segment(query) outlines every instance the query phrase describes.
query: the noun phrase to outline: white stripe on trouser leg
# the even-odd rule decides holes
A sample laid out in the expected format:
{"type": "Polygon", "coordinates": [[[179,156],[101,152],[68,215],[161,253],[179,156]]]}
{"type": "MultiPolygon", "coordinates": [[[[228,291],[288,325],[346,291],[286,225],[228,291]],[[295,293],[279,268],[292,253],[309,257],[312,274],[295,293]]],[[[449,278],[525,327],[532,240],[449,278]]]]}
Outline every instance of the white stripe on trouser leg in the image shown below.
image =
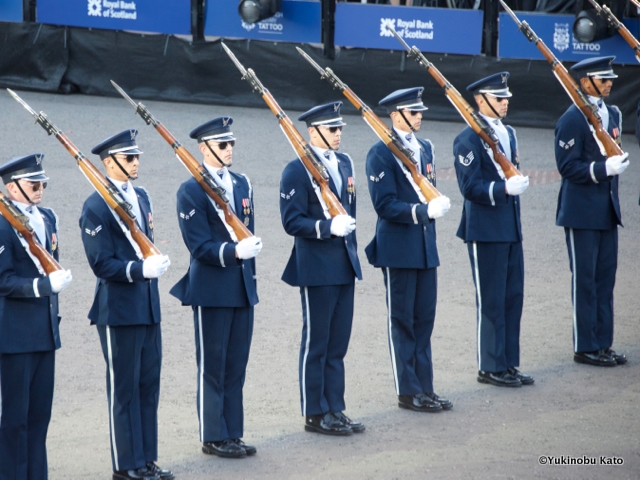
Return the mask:
{"type": "Polygon", "coordinates": [[[205,370],[204,357],[203,330],[202,325],[202,313],[200,305],[198,308],[198,325],[199,333],[200,355],[199,362],[200,364],[199,387],[200,423],[200,438],[201,442],[205,442],[204,433],[204,426],[205,422],[204,413],[204,368],[205,370]]]}
{"type": "Polygon", "coordinates": [[[473,245],[474,265],[475,280],[477,300],[478,303],[477,308],[477,347],[478,367],[480,371],[483,371],[481,360],[481,338],[482,308],[481,291],[479,274],[479,270],[477,252],[477,243],[472,241],[473,245]]]}
{"type": "Polygon", "coordinates": [[[303,416],[306,416],[306,364],[309,351],[310,339],[310,329],[311,331],[310,320],[309,302],[308,293],[308,287],[304,287],[305,298],[306,312],[306,322],[307,336],[305,344],[305,351],[303,359],[302,372],[302,386],[303,408],[303,416]]]}
{"type": "Polygon", "coordinates": [[[394,382],[397,395],[400,395],[399,386],[399,382],[396,361],[395,354],[395,350],[393,342],[392,327],[391,315],[392,313],[391,295],[390,272],[389,267],[387,267],[387,292],[388,314],[388,332],[389,338],[390,352],[392,367],[394,378],[394,382]]]}
{"type": "Polygon", "coordinates": [[[118,455],[116,442],[116,438],[114,422],[114,415],[115,389],[115,382],[113,365],[112,352],[110,333],[110,328],[108,325],[106,328],[107,344],[110,391],[109,399],[111,440],[112,451],[113,449],[114,462],[116,471],[119,470],[118,455]]]}
{"type": "Polygon", "coordinates": [[[578,352],[578,336],[577,313],[576,305],[577,303],[577,283],[576,279],[577,275],[576,271],[577,269],[575,255],[574,230],[569,228],[570,238],[571,251],[572,273],[572,280],[573,320],[574,346],[574,352],[578,352]]]}

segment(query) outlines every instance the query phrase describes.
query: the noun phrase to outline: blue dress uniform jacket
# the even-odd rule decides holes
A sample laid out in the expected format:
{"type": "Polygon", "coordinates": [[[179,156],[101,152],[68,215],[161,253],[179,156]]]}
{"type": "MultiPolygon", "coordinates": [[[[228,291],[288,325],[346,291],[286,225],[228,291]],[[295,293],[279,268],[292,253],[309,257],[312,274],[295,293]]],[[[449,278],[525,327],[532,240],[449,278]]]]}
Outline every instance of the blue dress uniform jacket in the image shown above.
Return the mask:
{"type": "MultiPolygon", "coordinates": [[[[54,350],[60,348],[58,304],[58,295],[52,293],[49,278],[40,275],[36,266],[26,252],[17,235],[7,220],[0,216],[0,288],[0,353],[21,353],[54,350]],[[37,293],[34,289],[34,279],[37,279],[37,293]],[[18,321],[18,319],[28,319],[28,321],[18,321]]],[[[46,208],[38,207],[45,224],[46,238],[46,249],[58,260],[57,239],[57,219],[53,211],[46,208]]]]}
{"type": "MultiPolygon", "coordinates": [[[[375,236],[365,249],[368,260],[374,267],[417,268],[434,268],[440,265],[436,243],[435,221],[430,219],[422,224],[416,212],[416,206],[420,205],[419,197],[405,176],[403,169],[385,144],[381,140],[372,147],[367,156],[366,171],[370,196],[378,216],[375,236]]],[[[420,161],[420,170],[435,184],[435,168],[432,143],[418,138],[422,151],[420,161]]]]}
{"type": "MultiPolygon", "coordinates": [[[[618,176],[608,177],[606,171],[606,157],[601,153],[584,116],[575,106],[571,106],[559,120],[556,127],[555,148],[557,166],[562,178],[558,201],[556,224],[564,227],[572,277],[572,284],[574,352],[592,352],[611,347],[613,340],[614,313],[613,308],[613,294],[617,264],[618,245],[617,226],[622,225],[620,205],[618,197],[618,176]]],[[[609,114],[608,131],[614,140],[619,144],[621,131],[621,113],[617,107],[606,105],[609,114]]]]}
{"type": "MultiPolygon", "coordinates": [[[[185,276],[171,289],[170,293],[181,301],[183,305],[195,305],[207,307],[237,307],[252,306],[258,303],[255,273],[255,259],[240,260],[234,255],[236,246],[208,196],[195,179],[191,178],[182,184],[177,193],[177,209],[179,224],[183,239],[191,255],[190,267],[185,276]]],[[[253,232],[254,222],[252,188],[244,175],[229,172],[234,182],[235,215],[253,232]],[[242,202],[248,198],[250,205],[243,206],[242,202]]]]}
{"type": "MultiPolygon", "coordinates": [[[[466,242],[471,241],[494,242],[516,242],[522,240],[519,197],[506,194],[505,185],[506,181],[501,178],[482,140],[471,128],[467,127],[455,138],[453,148],[455,168],[459,187],[464,199],[461,221],[456,235],[466,242]]],[[[509,136],[512,155],[512,161],[517,168],[519,164],[517,153],[517,142],[514,129],[505,125],[509,136]]]]}
{"type": "MultiPolygon", "coordinates": [[[[53,293],[49,278],[41,275],[7,220],[0,216],[0,385],[2,412],[0,419],[0,478],[33,478],[46,479],[48,475],[46,447],[46,437],[50,419],[54,387],[55,352],[60,346],[58,304],[58,295],[53,293]]],[[[45,248],[57,261],[58,257],[57,237],[58,233],[57,217],[51,209],[38,207],[44,221],[46,235],[45,248]]]]}
{"type": "MultiPolygon", "coordinates": [[[[294,247],[282,278],[288,284],[300,287],[303,323],[299,361],[299,379],[302,416],[319,415],[329,412],[342,412],[345,408],[344,394],[345,386],[344,358],[347,353],[353,319],[354,289],[355,277],[362,279],[360,263],[357,254],[356,230],[343,237],[333,236],[330,231],[331,221],[325,218],[322,208],[305,167],[298,158],[288,164],[283,171],[280,188],[280,208],[283,227],[288,234],[295,237],[294,247]]],[[[356,218],[356,197],[354,167],[348,155],[335,153],[342,182],[341,192],[337,191],[333,179],[330,175],[330,188],[342,204],[348,215],[356,218]]]]}
{"type": "MultiPolygon", "coordinates": [[[[282,174],[280,206],[282,223],[287,234],[295,237],[295,243],[288,263],[282,276],[282,280],[292,286],[344,285],[353,282],[354,277],[362,278],[361,268],[357,254],[357,243],[355,231],[344,237],[333,236],[330,231],[331,219],[326,219],[305,167],[299,159],[295,159],[286,166],[282,174]]],[[[347,213],[355,219],[356,213],[356,202],[355,185],[352,192],[348,192],[349,180],[355,178],[351,161],[347,155],[335,153],[342,178],[342,191],[339,196],[332,178],[329,182],[331,190],[341,202],[347,213]]]]}
{"type": "MultiPolygon", "coordinates": [[[[562,177],[562,181],[558,199],[556,225],[569,228],[601,230],[611,229],[622,224],[620,206],[618,196],[618,176],[608,177],[606,171],[606,157],[602,154],[590,130],[586,119],[580,110],[572,104],[558,121],[555,132],[555,150],[557,167],[562,177]]],[[[608,132],[619,145],[621,132],[621,114],[618,108],[607,105],[609,116],[608,132]]]]}
{"type": "MultiPolygon", "coordinates": [[[[505,188],[506,181],[502,179],[489,152],[489,146],[468,126],[455,138],[453,149],[455,167],[459,188],[464,198],[462,217],[457,234],[467,245],[476,293],[477,319],[477,354],[478,370],[485,372],[502,372],[519,365],[519,340],[524,292],[524,265],[519,196],[507,195],[505,188]]],[[[519,168],[517,141],[514,128],[505,125],[509,139],[512,163],[519,168]]]]}
{"type": "MultiPolygon", "coordinates": [[[[183,305],[191,305],[193,310],[198,375],[197,390],[197,406],[200,442],[214,442],[243,437],[244,428],[243,388],[252,337],[254,318],[254,305],[258,303],[255,258],[244,260],[235,258],[236,245],[209,197],[195,179],[191,178],[183,183],[177,193],[177,213],[182,236],[191,256],[190,267],[185,276],[169,292],[179,299],[183,305]]],[[[230,172],[233,188],[233,198],[236,215],[250,231],[254,232],[254,211],[252,187],[247,176],[230,172]]]]}
{"type": "MultiPolygon", "coordinates": [[[[158,279],[144,279],[142,266],[143,261],[139,260],[134,249],[122,230],[120,225],[101,196],[96,191],[85,201],[79,222],[84,248],[89,264],[97,279],[94,301],[88,316],[92,324],[113,326],[146,325],[158,324],[161,320],[158,286],[158,279]]],[[[134,189],[138,198],[142,218],[138,220],[142,231],[153,242],[153,224],[150,199],[145,189],[138,187],[134,189]]]]}
{"type": "MultiPolygon", "coordinates": [[[[137,469],[157,460],[157,413],[159,398],[162,354],[161,339],[161,314],[157,279],[146,279],[143,275],[143,261],[138,259],[135,250],[123,232],[119,222],[98,193],[92,193],[85,202],[79,222],[84,248],[89,264],[97,278],[97,283],[94,301],[89,313],[90,322],[96,325],[107,369],[106,376],[112,461],[113,471],[137,469]]],[[[153,242],[153,223],[151,201],[145,189],[136,186],[135,190],[141,214],[138,220],[141,230],[153,242]]]]}
{"type": "MultiPolygon", "coordinates": [[[[369,262],[376,267],[382,267],[387,295],[389,347],[397,395],[413,395],[433,392],[433,374],[431,345],[430,340],[435,321],[437,294],[437,269],[439,260],[436,243],[435,221],[428,218],[426,209],[414,188],[405,175],[405,171],[385,144],[379,140],[370,150],[367,156],[366,169],[370,196],[378,216],[375,236],[365,249],[369,262]]],[[[417,138],[421,149],[419,164],[421,172],[435,185],[435,161],[432,143],[417,138]]]]}

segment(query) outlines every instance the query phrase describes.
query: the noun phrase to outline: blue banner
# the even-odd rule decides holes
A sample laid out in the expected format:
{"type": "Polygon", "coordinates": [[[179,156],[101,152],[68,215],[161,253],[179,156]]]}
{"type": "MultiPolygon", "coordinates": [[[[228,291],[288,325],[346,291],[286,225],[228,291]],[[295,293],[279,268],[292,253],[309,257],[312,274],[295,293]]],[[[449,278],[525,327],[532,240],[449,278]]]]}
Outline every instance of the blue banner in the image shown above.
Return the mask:
{"type": "Polygon", "coordinates": [[[282,0],[282,12],[277,12],[275,16],[253,24],[245,23],[240,17],[238,11],[239,0],[216,0],[208,3],[205,21],[205,35],[232,38],[241,38],[272,41],[303,43],[321,43],[321,2],[317,0],[308,1],[304,0],[282,0]]]}
{"type": "Polygon", "coordinates": [[[481,53],[483,15],[482,11],[477,10],[413,7],[343,3],[337,3],[336,8],[335,31],[335,45],[342,46],[395,50],[403,50],[402,46],[386,27],[390,25],[411,46],[415,46],[424,52],[477,55],[481,53]]]}
{"type": "Polygon", "coordinates": [[[11,22],[23,22],[23,0],[0,0],[0,21],[11,22]]]}
{"type": "MultiPolygon", "coordinates": [[[[522,21],[526,21],[538,36],[560,61],[579,61],[587,57],[616,55],[615,63],[637,64],[633,50],[625,40],[618,34],[606,39],[591,43],[581,43],[574,38],[572,30],[575,16],[571,15],[560,15],[527,13],[517,12],[518,18],[522,21]]],[[[499,19],[499,35],[498,46],[499,56],[503,58],[538,59],[544,59],[543,55],[535,45],[527,40],[523,33],[519,31],[514,21],[505,13],[501,13],[499,19]]],[[[636,19],[624,19],[623,23],[637,39],[640,26],[640,21],[636,19]]]]}
{"type": "Polygon", "coordinates": [[[37,7],[37,21],[41,23],[81,27],[86,27],[103,29],[136,31],[169,34],[191,34],[191,0],[38,0],[37,7]]]}

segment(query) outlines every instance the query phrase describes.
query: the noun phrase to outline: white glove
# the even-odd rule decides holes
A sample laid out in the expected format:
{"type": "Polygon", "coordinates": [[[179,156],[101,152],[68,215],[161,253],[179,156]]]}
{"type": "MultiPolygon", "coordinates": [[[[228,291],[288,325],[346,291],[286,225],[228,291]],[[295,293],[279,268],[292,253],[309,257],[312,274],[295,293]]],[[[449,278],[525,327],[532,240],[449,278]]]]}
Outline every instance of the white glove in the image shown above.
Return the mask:
{"type": "Polygon", "coordinates": [[[356,227],[356,223],[355,219],[348,215],[341,214],[333,218],[331,222],[330,231],[332,235],[343,237],[349,234],[354,231],[356,227]]]}
{"type": "Polygon", "coordinates": [[[236,246],[236,254],[237,258],[242,259],[250,259],[256,257],[261,250],[263,245],[260,237],[250,237],[240,241],[236,246]]]}
{"type": "Polygon", "coordinates": [[[164,274],[170,265],[170,261],[168,256],[164,255],[153,255],[143,260],[143,276],[148,279],[157,278],[164,274]]]}
{"type": "Polygon", "coordinates": [[[61,292],[71,283],[72,277],[70,270],[59,270],[53,272],[49,274],[49,278],[52,290],[56,294],[61,292]]]}
{"type": "Polygon", "coordinates": [[[440,196],[435,198],[428,203],[428,208],[427,213],[430,219],[435,219],[440,218],[447,213],[451,206],[450,199],[445,196],[440,196]]]}
{"type": "Polygon", "coordinates": [[[509,195],[516,196],[522,194],[527,188],[529,184],[529,176],[516,175],[506,180],[506,193],[509,195]]]}
{"type": "Polygon", "coordinates": [[[624,172],[629,165],[628,157],[628,153],[626,152],[621,155],[617,155],[607,158],[606,163],[606,172],[608,176],[618,175],[624,172]]]}

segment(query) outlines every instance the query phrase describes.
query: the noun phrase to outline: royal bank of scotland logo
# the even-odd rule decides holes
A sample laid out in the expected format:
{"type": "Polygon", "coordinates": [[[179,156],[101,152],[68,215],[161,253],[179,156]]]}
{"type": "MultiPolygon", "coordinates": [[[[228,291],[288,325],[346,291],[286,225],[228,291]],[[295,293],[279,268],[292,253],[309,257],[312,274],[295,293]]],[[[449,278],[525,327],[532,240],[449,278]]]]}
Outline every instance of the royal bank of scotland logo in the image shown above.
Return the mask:
{"type": "Polygon", "coordinates": [[[255,23],[247,23],[243,21],[242,20],[241,24],[244,29],[249,32],[250,31],[254,29],[256,25],[255,23]]]}
{"type": "Polygon", "coordinates": [[[553,44],[554,48],[560,52],[562,52],[569,48],[570,43],[569,24],[565,23],[555,23],[555,26],[553,38],[553,44]]]}
{"type": "Polygon", "coordinates": [[[91,16],[102,16],[101,1],[102,0],[88,0],[88,15],[91,16]]]}
{"type": "Polygon", "coordinates": [[[394,37],[393,36],[392,32],[387,28],[389,27],[393,28],[395,31],[395,24],[396,20],[395,19],[385,18],[381,18],[380,32],[380,36],[390,37],[394,37]]]}

